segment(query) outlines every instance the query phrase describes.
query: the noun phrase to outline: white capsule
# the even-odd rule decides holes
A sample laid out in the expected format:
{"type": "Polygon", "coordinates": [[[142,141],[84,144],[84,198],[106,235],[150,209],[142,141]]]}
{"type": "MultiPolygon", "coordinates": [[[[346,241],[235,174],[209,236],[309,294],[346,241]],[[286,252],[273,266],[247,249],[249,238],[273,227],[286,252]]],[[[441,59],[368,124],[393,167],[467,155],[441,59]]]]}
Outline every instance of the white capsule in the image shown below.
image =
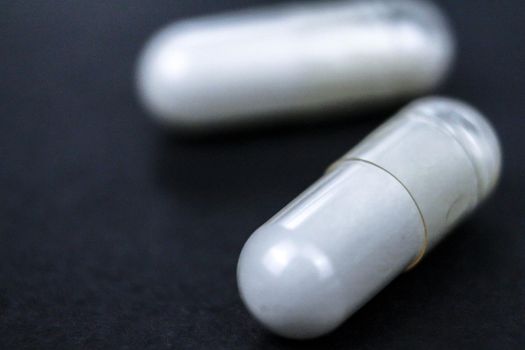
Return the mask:
{"type": "Polygon", "coordinates": [[[242,251],[238,263],[237,278],[242,299],[253,316],[273,332],[289,338],[311,338],[331,332],[400,273],[418,262],[424,253],[444,237],[457,222],[476,207],[494,187],[498,179],[501,165],[500,147],[494,131],[485,119],[474,109],[460,102],[441,98],[429,98],[414,102],[400,112],[345,155],[331,167],[328,173],[261,227],[249,238],[242,251]]]}
{"type": "Polygon", "coordinates": [[[206,128],[227,126],[238,123],[245,124],[280,118],[308,117],[304,112],[341,105],[354,106],[388,101],[429,91],[435,87],[445,76],[453,57],[453,44],[448,26],[440,11],[427,2],[411,0],[372,0],[290,5],[183,21],[171,25],[156,34],[146,46],[139,62],[137,77],[139,94],[147,108],[164,124],[175,127],[206,128]]]}

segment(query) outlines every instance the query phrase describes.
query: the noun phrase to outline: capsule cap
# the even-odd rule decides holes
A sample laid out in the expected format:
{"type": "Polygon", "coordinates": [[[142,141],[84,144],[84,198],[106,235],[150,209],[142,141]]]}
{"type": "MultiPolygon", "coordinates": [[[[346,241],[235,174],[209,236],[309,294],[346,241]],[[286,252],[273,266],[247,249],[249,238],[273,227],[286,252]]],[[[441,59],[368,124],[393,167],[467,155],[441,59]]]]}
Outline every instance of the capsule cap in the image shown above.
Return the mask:
{"type": "Polygon", "coordinates": [[[479,198],[483,199],[494,189],[500,176],[502,160],[501,147],[493,128],[488,121],[478,110],[467,104],[453,99],[441,97],[432,97],[418,100],[407,106],[405,110],[410,110],[411,118],[424,118],[425,122],[433,123],[451,136],[459,143],[466,153],[474,168],[477,177],[479,198]]]}

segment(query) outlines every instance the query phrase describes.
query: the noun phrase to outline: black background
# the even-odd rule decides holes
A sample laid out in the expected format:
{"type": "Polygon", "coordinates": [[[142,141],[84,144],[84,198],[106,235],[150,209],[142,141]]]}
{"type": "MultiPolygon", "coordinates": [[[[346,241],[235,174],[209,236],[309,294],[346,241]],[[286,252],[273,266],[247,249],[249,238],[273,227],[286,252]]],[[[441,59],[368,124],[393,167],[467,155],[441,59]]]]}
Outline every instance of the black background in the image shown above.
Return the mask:
{"type": "Polygon", "coordinates": [[[18,1],[1,2],[0,18],[0,348],[104,348],[199,349],[290,348],[361,349],[525,348],[525,128],[525,6],[521,0],[440,1],[452,19],[459,41],[459,56],[450,79],[440,92],[467,100],[487,114],[501,137],[504,151],[504,173],[496,194],[414,270],[401,276],[333,334],[312,342],[295,342],[278,338],[261,329],[244,310],[237,293],[235,275],[238,254],[249,234],[321,175],[325,167],[351,147],[395,110],[389,109],[371,114],[363,113],[359,121],[342,121],[219,135],[211,138],[188,139],[167,134],[154,125],[136,101],[133,83],[134,64],[140,48],[153,31],[174,19],[279,1],[250,0],[122,1],[18,1]]]}

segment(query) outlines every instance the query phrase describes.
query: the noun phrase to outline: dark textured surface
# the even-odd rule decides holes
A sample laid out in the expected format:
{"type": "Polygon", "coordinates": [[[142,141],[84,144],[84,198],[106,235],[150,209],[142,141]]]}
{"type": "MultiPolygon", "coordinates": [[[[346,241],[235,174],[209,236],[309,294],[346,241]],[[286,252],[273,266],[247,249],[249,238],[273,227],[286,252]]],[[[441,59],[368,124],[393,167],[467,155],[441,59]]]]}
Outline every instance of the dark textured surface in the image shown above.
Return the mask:
{"type": "Polygon", "coordinates": [[[452,77],[441,93],[466,99],[488,115],[502,138],[505,158],[503,178],[496,194],[416,269],[401,276],[332,335],[313,342],[291,342],[272,336],[260,328],[248,315],[238,298],[235,280],[236,261],[243,243],[251,232],[316,179],[329,164],[381,122],[380,117],[393,113],[390,109],[358,122],[340,122],[232,135],[192,141],[167,136],[154,126],[135,100],[132,72],[136,55],[153,30],[173,19],[270,2],[259,0],[125,1],[2,1],[0,11],[0,349],[32,348],[192,349],[299,348],[348,349],[525,349],[525,5],[519,0],[441,1],[453,20],[459,37],[460,55],[452,77]]]}

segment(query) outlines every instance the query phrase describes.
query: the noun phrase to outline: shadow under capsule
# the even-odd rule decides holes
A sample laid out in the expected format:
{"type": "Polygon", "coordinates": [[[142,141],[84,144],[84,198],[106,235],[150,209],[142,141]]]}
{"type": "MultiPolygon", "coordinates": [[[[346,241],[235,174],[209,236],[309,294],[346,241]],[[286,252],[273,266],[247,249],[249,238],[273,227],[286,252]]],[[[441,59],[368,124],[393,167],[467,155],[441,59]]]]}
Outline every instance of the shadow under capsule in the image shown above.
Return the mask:
{"type": "Polygon", "coordinates": [[[245,141],[255,139],[266,139],[279,138],[284,136],[309,135],[343,129],[351,132],[353,127],[372,122],[379,122],[391,116],[405,104],[406,100],[399,99],[388,102],[383,102],[378,105],[373,103],[363,103],[356,105],[341,104],[341,105],[321,107],[313,111],[297,112],[280,112],[258,116],[254,118],[247,116],[241,116],[224,123],[220,121],[191,126],[180,125],[176,123],[169,125],[160,124],[163,134],[178,143],[191,143],[212,144],[245,141]]]}
{"type": "Polygon", "coordinates": [[[291,180],[288,176],[295,173],[298,187],[290,186],[292,196],[296,195],[317,177],[321,176],[325,168],[358,142],[387,116],[391,115],[395,109],[390,105],[373,111],[351,112],[346,108],[326,109],[311,117],[302,118],[298,115],[275,123],[266,122],[259,125],[251,124],[233,128],[209,129],[205,130],[159,129],[155,143],[155,171],[158,183],[161,187],[176,191],[181,195],[189,197],[195,194],[206,194],[207,198],[232,198],[258,192],[266,192],[270,194],[280,192],[289,193],[285,187],[290,185],[291,180]],[[301,181],[301,176],[306,176],[309,182],[301,181]]]}

